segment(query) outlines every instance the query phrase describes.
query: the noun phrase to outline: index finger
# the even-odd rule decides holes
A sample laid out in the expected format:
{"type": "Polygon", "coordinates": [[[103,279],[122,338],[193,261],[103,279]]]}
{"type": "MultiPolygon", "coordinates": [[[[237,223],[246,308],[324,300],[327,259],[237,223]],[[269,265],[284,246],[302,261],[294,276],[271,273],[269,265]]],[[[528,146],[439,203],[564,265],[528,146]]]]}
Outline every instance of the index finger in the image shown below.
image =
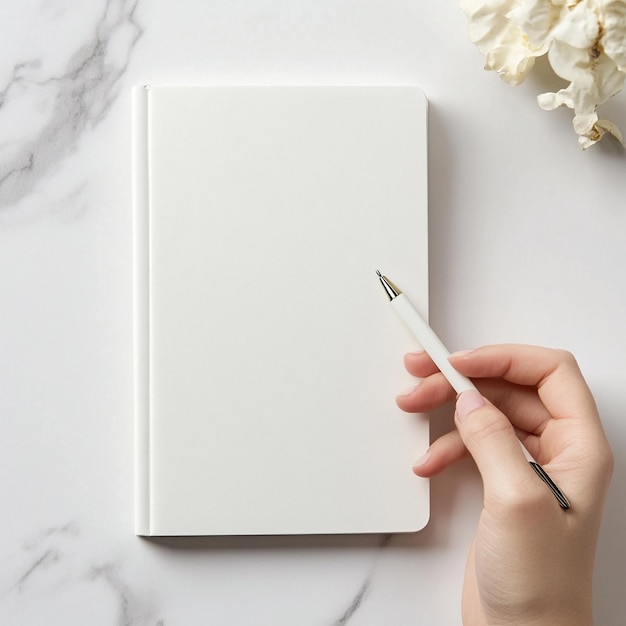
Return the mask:
{"type": "Polygon", "coordinates": [[[535,387],[540,398],[554,419],[575,418],[600,422],[593,397],[574,356],[566,351],[534,346],[511,344],[483,346],[472,351],[450,356],[450,361],[459,372],[471,378],[485,378],[500,377],[515,384],[535,387]]]}

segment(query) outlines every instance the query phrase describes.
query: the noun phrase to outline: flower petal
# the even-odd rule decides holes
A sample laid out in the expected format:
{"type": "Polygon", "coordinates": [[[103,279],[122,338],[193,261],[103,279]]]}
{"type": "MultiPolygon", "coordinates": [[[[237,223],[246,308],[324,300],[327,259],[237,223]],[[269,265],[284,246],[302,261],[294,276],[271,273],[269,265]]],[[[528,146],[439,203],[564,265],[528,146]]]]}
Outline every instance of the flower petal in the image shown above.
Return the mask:
{"type": "Polygon", "coordinates": [[[506,81],[514,85],[521,83],[533,67],[536,58],[547,52],[549,61],[556,74],[570,82],[567,87],[556,92],[540,94],[537,99],[539,106],[549,111],[563,105],[574,110],[573,125],[582,147],[586,149],[608,133],[622,141],[621,132],[611,121],[598,119],[597,108],[622,89],[626,78],[626,0],[461,0],[461,6],[468,16],[470,37],[485,56],[485,68],[496,72],[506,81]]]}
{"type": "Polygon", "coordinates": [[[626,2],[623,0],[597,0],[602,21],[603,30],[600,42],[604,51],[617,65],[622,72],[626,72],[626,2]]]}
{"type": "Polygon", "coordinates": [[[592,48],[598,37],[600,28],[597,14],[594,9],[594,5],[593,0],[582,0],[571,10],[567,10],[563,13],[562,18],[555,27],[552,33],[553,38],[564,42],[573,47],[584,49],[592,48]]]}
{"type": "Polygon", "coordinates": [[[623,146],[623,137],[621,132],[617,126],[608,120],[599,120],[597,114],[592,114],[581,116],[575,116],[573,122],[574,129],[578,136],[578,144],[585,150],[601,140],[606,133],[613,135],[623,146]]]}
{"type": "Polygon", "coordinates": [[[536,51],[531,48],[527,37],[514,22],[509,19],[508,15],[511,10],[518,8],[519,4],[516,0],[489,0],[482,2],[475,0],[461,0],[461,6],[468,16],[469,20],[468,30],[470,38],[485,56],[485,69],[496,71],[506,82],[516,85],[522,82],[534,64],[534,58],[545,51],[536,51]]]}
{"type": "Polygon", "coordinates": [[[510,11],[509,17],[528,38],[530,46],[538,50],[543,50],[542,54],[546,51],[551,35],[551,31],[567,11],[566,5],[555,3],[549,0],[520,0],[520,6],[510,11]]]}

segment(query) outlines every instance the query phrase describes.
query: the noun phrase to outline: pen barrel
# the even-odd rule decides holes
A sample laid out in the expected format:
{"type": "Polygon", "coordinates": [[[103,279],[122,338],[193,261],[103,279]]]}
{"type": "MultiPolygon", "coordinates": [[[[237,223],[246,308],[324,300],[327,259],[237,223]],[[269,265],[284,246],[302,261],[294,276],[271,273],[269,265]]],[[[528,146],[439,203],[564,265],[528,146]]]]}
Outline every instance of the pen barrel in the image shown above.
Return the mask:
{"type": "Polygon", "coordinates": [[[416,338],[458,394],[470,390],[476,390],[475,385],[467,378],[454,369],[448,360],[449,352],[445,346],[404,294],[402,293],[391,301],[391,305],[407,327],[416,338]]]}
{"type": "MultiPolygon", "coordinates": [[[[458,394],[471,390],[477,390],[473,382],[453,368],[448,359],[450,353],[438,337],[404,294],[402,292],[391,300],[391,305],[407,327],[431,358],[458,394]]],[[[563,508],[569,508],[567,499],[553,482],[542,467],[537,463],[521,441],[518,442],[526,459],[537,473],[552,490],[563,508]]]]}

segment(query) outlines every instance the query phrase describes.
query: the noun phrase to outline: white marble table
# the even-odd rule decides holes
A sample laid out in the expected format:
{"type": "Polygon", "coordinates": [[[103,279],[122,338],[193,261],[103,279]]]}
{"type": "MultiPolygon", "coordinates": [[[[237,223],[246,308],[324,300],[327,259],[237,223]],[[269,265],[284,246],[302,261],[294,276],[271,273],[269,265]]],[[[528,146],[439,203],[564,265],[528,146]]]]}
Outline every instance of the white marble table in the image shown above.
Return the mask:
{"type": "MultiPolygon", "coordinates": [[[[567,111],[543,112],[534,104],[534,94],[554,86],[544,68],[520,88],[510,88],[482,70],[482,60],[467,39],[465,19],[455,1],[389,0],[132,0],[4,0],[0,6],[0,499],[0,623],[7,626],[62,625],[144,626],[265,625],[457,625],[465,556],[480,507],[480,485],[469,461],[432,481],[432,518],[427,530],[412,536],[317,537],[142,540],[132,534],[131,240],[130,88],[145,83],[364,84],[419,83],[430,97],[431,313],[433,324],[453,349],[508,340],[563,346],[575,351],[594,389],[618,461],[598,551],[595,605],[597,624],[623,625],[622,607],[626,569],[625,503],[626,405],[626,153],[609,141],[583,154],[577,147],[567,111]]],[[[621,94],[607,108],[626,131],[626,98],[621,94]]],[[[434,435],[450,428],[449,414],[433,415],[434,435]]]]}

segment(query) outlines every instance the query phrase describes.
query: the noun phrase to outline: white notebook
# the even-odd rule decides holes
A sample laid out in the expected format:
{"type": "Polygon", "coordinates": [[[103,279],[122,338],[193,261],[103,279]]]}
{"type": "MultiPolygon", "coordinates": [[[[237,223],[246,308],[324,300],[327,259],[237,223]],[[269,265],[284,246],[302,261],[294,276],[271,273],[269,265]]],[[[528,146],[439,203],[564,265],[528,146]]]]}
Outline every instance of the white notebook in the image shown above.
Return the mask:
{"type": "Polygon", "coordinates": [[[138,87],[134,99],[135,259],[136,534],[144,535],[234,535],[407,532],[422,529],[429,516],[428,480],[414,477],[411,464],[427,449],[429,436],[426,416],[405,414],[396,407],[394,396],[412,381],[403,368],[402,355],[417,345],[392,310],[375,273],[379,269],[393,278],[426,316],[428,288],[426,99],[418,87],[200,87],[138,87]]]}

